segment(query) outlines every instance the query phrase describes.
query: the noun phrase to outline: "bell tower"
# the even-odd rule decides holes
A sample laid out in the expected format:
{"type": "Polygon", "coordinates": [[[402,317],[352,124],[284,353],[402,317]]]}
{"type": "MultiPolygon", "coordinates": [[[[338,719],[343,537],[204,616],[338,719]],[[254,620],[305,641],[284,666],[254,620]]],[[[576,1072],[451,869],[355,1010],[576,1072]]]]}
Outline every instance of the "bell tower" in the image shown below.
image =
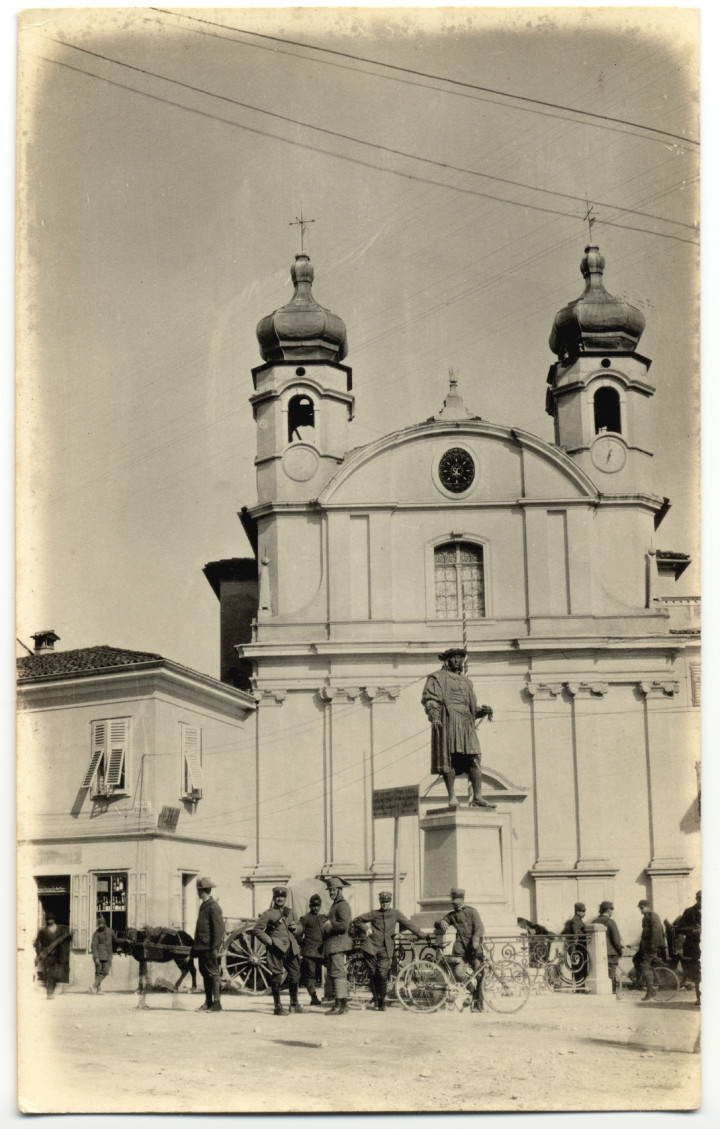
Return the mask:
{"type": "Polygon", "coordinates": [[[347,453],[348,425],[353,416],[352,370],[341,363],[347,354],[347,335],[344,321],[317,303],[311,291],[315,271],[307,253],[298,254],[290,271],[295,293],[287,304],[259,321],[256,333],[264,363],[252,370],[255,392],[250,398],[257,427],[256,465],[258,505],[275,501],[307,501],[316,498],[347,453]]]}
{"type": "Polygon", "coordinates": [[[559,359],[549,369],[546,409],[555,422],[555,441],[587,472],[602,493],[651,492],[651,449],[648,401],[656,389],[649,377],[650,360],[635,351],[646,323],[642,312],[627,302],[608,293],[603,283],[604,259],[595,243],[586,246],[580,269],[586,284],[584,293],[556,314],[549,345],[559,359]]]}

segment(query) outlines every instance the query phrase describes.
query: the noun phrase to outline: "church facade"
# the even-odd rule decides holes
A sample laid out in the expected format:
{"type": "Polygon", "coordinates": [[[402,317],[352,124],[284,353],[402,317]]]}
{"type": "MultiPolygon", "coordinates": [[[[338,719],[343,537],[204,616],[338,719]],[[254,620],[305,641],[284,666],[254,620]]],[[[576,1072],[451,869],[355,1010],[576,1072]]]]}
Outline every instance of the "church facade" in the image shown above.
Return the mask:
{"type": "Polygon", "coordinates": [[[500,836],[489,869],[483,855],[465,860],[485,926],[519,915],[558,930],[576,901],[614,900],[621,927],[637,933],[637,898],[650,895],[661,916],[673,919],[699,884],[699,675],[697,601],[671,596],[672,584],[690,561],[682,552],[654,549],[669,504],[654,484],[648,403],[655,391],[650,361],[638,351],[644,315],[605,290],[600,249],[589,245],[581,264],[586,290],[554,318],[546,406],[555,422],[554,443],[474,414],[452,378],[444,404],[433,417],[351,450],[348,437],[355,396],[343,320],[317,304],[312,292],[313,268],[307,254],[295,256],[292,299],[257,326],[262,363],[253,370],[252,408],[257,426],[257,500],[240,515],[256,558],[212,562],[205,571],[220,601],[223,680],[253,689],[257,707],[254,717],[255,844],[245,872],[256,908],[265,908],[270,885],[333,873],[351,881],[357,911],[367,909],[392,876],[393,822],[372,817],[372,795],[378,789],[418,783],[420,813],[400,823],[401,907],[408,915],[433,906],[422,817],[445,801],[444,786],[430,772],[430,732],[420,700],[425,677],[439,666],[438,653],[465,640],[468,675],[495,717],[481,727],[483,794],[497,806],[494,814],[473,816],[500,836]]]}

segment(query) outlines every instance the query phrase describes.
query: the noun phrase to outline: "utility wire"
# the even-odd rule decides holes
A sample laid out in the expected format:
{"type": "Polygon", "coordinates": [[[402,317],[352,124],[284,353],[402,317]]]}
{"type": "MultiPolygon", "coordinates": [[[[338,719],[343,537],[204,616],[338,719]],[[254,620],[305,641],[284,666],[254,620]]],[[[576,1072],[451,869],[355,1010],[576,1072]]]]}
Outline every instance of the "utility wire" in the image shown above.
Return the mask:
{"type": "MultiPolygon", "coordinates": [[[[282,137],[194,107],[186,106],[171,99],[150,93],[58,60],[41,56],[46,61],[51,63],[143,96],[234,127],[287,144],[405,179],[430,185],[466,195],[476,196],[503,204],[577,220],[579,216],[561,210],[520,201],[453,184],[435,181],[425,177],[376,164],[315,145],[282,137]]],[[[268,116],[278,117],[291,124],[327,133],[331,131],[294,120],[205,90],[111,58],[59,40],[52,40],[61,45],[156,79],[268,116]]],[[[697,245],[697,240],[640,227],[603,220],[605,225],[697,245]]],[[[339,134],[334,134],[355,144],[366,145],[372,144],[339,134]]],[[[661,217],[647,216],[660,222],[679,223],[661,217]]],[[[697,230],[694,225],[684,224],[683,226],[697,230]]],[[[617,205],[610,205],[615,209],[626,210],[617,205]]],[[[422,161],[430,160],[425,158],[412,158],[422,161]]]]}
{"type": "MultiPolygon", "coordinates": [[[[111,63],[173,84],[256,113],[353,143],[446,170],[463,174],[582,204],[588,206],[586,198],[497,176],[439,161],[381,144],[357,138],[353,136],[247,103],[135,66],[61,40],[50,37],[53,42],[111,63]]],[[[696,231],[696,225],[629,208],[616,204],[593,200],[595,206],[615,210],[681,226],[696,231]]]]}
{"type": "Polygon", "coordinates": [[[596,113],[540,99],[509,93],[505,91],[392,64],[382,62],[350,53],[239,28],[162,8],[151,8],[156,12],[222,28],[236,33],[303,48],[303,49],[332,55],[357,62],[367,63],[371,65],[452,85],[525,103],[568,112],[599,121],[604,121],[658,134],[685,143],[699,146],[699,141],[637,122],[596,113]]]}

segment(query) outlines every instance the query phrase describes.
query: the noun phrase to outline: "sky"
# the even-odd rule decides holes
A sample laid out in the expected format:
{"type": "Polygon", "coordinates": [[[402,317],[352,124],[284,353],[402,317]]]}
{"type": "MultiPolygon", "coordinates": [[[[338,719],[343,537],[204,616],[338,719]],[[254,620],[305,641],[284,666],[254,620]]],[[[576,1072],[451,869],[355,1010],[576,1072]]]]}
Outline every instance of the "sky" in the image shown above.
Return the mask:
{"type": "Polygon", "coordinates": [[[468,407],[490,421],[523,428],[551,442],[553,421],[544,411],[554,313],[584,290],[579,267],[589,230],[583,216],[592,204],[593,236],[606,259],[605,285],[643,310],[647,325],[638,351],[652,359],[655,493],[670,497],[673,507],[657,533],[656,547],[692,553],[694,562],[677,585],[678,594],[699,592],[698,96],[696,15],[692,9],[92,9],[22,12],[19,36],[18,171],[18,638],[53,627],[63,649],[101,644],[157,652],[211,676],[219,673],[219,605],[201,570],[211,560],[252,554],[236,514],[256,499],[251,368],[261,362],[254,327],[291,297],[290,265],[300,246],[296,217],[312,218],[305,241],[315,268],[314,297],[346,321],[356,404],[349,445],[358,446],[433,415],[441,406],[452,367],[468,407]]]}

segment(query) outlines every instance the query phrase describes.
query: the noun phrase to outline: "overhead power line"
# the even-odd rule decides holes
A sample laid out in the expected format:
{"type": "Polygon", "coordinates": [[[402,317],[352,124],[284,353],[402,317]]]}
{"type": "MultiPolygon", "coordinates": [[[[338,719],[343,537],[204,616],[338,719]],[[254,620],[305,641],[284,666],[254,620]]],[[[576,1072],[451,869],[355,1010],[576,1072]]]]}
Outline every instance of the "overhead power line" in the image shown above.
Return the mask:
{"type": "Polygon", "coordinates": [[[699,146],[700,141],[640,123],[527,96],[515,94],[489,87],[372,59],[346,52],[236,27],[171,10],[156,7],[151,9],[161,14],[171,15],[244,35],[298,47],[311,51],[330,55],[432,80],[438,82],[497,96],[525,103],[568,112],[590,119],[622,125],[654,133],[687,144],[699,146]]]}
{"type": "MultiPolygon", "coordinates": [[[[44,57],[49,62],[132,92],[238,128],[365,167],[404,178],[526,209],[577,219],[576,214],[456,185],[436,181],[414,174],[378,165],[331,150],[271,134],[259,129],[138,89],[58,60],[44,57]]],[[[554,195],[585,204],[584,198],[570,196],[465,169],[409,154],[295,119],[189,84],[58,39],[52,39],[60,45],[120,67],[241,108],[354,143],[464,174],[482,177],[529,190],[554,195]]],[[[677,240],[695,245],[698,241],[675,235],[605,220],[606,225],[677,240]]],[[[696,231],[694,225],[666,219],[649,213],[638,213],[614,204],[601,205],[618,211],[641,215],[645,218],[679,225],[696,231]]]]}

